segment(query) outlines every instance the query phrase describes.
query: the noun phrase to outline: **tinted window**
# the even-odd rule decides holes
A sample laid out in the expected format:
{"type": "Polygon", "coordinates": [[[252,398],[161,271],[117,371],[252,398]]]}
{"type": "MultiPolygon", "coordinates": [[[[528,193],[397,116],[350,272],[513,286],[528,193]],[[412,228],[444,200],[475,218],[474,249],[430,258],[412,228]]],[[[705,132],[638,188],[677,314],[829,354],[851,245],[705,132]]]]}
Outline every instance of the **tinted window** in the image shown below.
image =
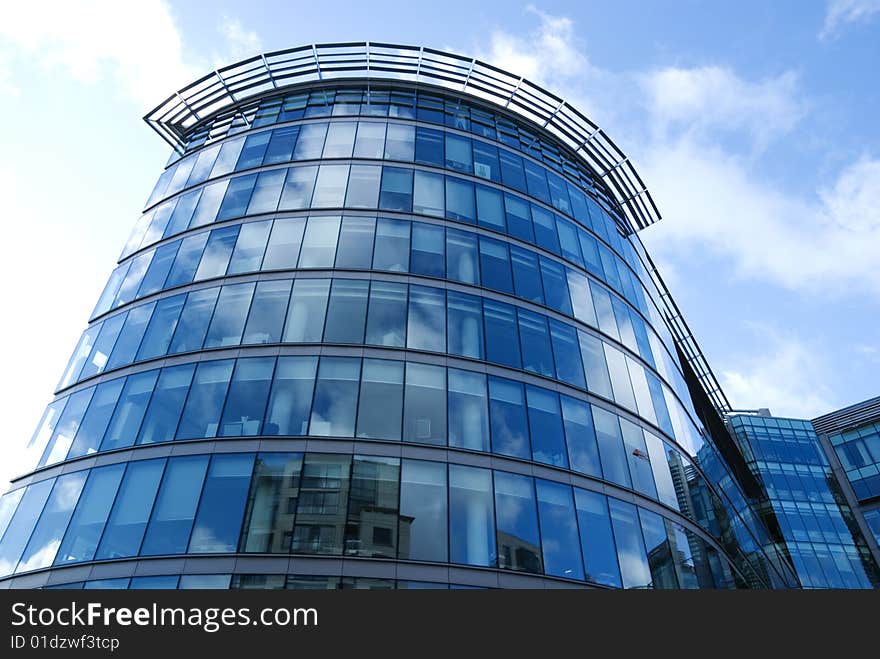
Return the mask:
{"type": "Polygon", "coordinates": [[[282,356],[278,358],[263,431],[264,435],[284,435],[301,436],[307,433],[317,362],[317,357],[282,356]]]}
{"type": "Polygon", "coordinates": [[[239,535],[254,462],[254,454],[213,455],[205,481],[200,505],[196,516],[188,549],[189,553],[234,552],[238,546],[239,535]]]}
{"type": "Polygon", "coordinates": [[[208,463],[208,456],[188,456],[170,459],[164,474],[140,553],[142,555],[180,554],[185,552],[188,542],[208,463]]]}
{"type": "Polygon", "coordinates": [[[526,476],[497,471],[494,475],[495,503],[497,526],[498,568],[541,574],[543,570],[534,487],[532,478],[526,476]]]}
{"type": "Polygon", "coordinates": [[[360,359],[340,357],[324,357],[320,361],[309,430],[310,435],[350,437],[354,436],[358,386],[360,371],[360,359]]]}
{"type": "Polygon", "coordinates": [[[176,439],[190,439],[214,437],[217,433],[222,408],[230,378],[233,370],[234,360],[202,362],[197,367],[176,435],[176,439]]]}
{"type": "Polygon", "coordinates": [[[492,475],[491,470],[457,465],[449,465],[449,517],[450,562],[481,566],[494,566],[496,562],[496,553],[492,475]]]}

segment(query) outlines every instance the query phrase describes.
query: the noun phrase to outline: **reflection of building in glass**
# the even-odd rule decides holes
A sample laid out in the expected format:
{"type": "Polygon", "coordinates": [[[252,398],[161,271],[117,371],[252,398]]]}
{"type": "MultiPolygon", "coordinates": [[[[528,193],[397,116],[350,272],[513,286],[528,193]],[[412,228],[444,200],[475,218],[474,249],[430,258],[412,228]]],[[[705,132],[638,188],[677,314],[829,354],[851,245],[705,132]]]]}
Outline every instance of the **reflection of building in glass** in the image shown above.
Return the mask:
{"type": "Polygon", "coordinates": [[[415,588],[436,587],[782,588],[800,586],[776,526],[766,527],[759,510],[765,492],[720,419],[729,406],[636,232],[660,218],[652,200],[628,159],[599,128],[550,92],[480,62],[421,48],[356,44],[299,48],[251,59],[220,70],[172,96],[146,119],[175,149],[111,275],[32,440],[35,468],[0,499],[0,582],[17,587],[415,588]]]}

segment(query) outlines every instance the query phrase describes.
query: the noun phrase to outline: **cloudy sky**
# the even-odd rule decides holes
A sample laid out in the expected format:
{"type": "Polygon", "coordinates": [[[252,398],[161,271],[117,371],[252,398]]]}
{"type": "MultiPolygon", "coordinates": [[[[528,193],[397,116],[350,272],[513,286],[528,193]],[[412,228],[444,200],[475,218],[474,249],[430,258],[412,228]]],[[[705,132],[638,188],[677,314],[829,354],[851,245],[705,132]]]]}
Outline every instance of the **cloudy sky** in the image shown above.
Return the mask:
{"type": "Polygon", "coordinates": [[[538,82],[580,107],[630,156],[656,200],[665,219],[641,233],[734,407],[768,406],[777,415],[811,417],[880,393],[880,0],[689,1],[584,0],[521,5],[512,2],[332,2],[277,1],[213,2],[210,15],[202,2],[72,1],[4,4],[0,33],[0,194],[5,239],[0,260],[5,374],[0,379],[0,410],[6,429],[0,480],[29,470],[22,453],[136,217],[170,152],[140,117],[176,89],[215,68],[256,53],[314,42],[374,40],[421,44],[473,55],[538,82]]]}

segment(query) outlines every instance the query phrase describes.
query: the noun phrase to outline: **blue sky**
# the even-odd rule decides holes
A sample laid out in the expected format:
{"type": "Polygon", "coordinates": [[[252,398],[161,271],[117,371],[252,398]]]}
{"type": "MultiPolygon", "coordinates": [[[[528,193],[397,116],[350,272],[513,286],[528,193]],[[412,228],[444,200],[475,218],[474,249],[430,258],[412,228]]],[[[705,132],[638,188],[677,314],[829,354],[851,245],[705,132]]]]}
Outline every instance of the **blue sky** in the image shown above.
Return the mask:
{"type": "MultiPolygon", "coordinates": [[[[168,155],[168,147],[140,120],[144,113],[182,85],[217,67],[262,51],[324,41],[367,40],[423,44],[473,55],[536,81],[582,108],[630,156],[658,203],[664,220],[641,233],[734,407],[768,406],[778,415],[811,417],[880,393],[880,122],[880,0],[789,0],[770,3],[682,0],[545,2],[533,5],[504,2],[214,2],[209,14],[204,3],[146,0],[136,3],[87,2],[18,3],[5,8],[0,31],[0,185],[6,240],[0,265],[0,286],[7,311],[2,328],[6,373],[0,381],[0,405],[9,447],[23,446],[31,434],[134,221],[168,155]]],[[[12,447],[0,474],[9,477],[30,467],[12,447]]]]}

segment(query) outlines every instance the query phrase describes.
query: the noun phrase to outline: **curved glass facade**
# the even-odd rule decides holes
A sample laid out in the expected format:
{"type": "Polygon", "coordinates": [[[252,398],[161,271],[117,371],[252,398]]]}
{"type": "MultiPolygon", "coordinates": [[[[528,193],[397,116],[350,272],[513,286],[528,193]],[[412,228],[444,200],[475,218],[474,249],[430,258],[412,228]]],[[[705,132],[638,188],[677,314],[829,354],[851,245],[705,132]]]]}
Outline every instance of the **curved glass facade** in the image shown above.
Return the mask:
{"type": "Polygon", "coordinates": [[[0,578],[14,586],[65,587],[379,588],[464,587],[758,588],[798,585],[783,557],[765,552],[774,547],[743,486],[697,413],[658,290],[643,261],[643,249],[606,185],[589,164],[528,119],[464,93],[337,81],[267,94],[195,124],[154,188],[31,441],[35,472],[16,481],[0,502],[0,578]]]}

